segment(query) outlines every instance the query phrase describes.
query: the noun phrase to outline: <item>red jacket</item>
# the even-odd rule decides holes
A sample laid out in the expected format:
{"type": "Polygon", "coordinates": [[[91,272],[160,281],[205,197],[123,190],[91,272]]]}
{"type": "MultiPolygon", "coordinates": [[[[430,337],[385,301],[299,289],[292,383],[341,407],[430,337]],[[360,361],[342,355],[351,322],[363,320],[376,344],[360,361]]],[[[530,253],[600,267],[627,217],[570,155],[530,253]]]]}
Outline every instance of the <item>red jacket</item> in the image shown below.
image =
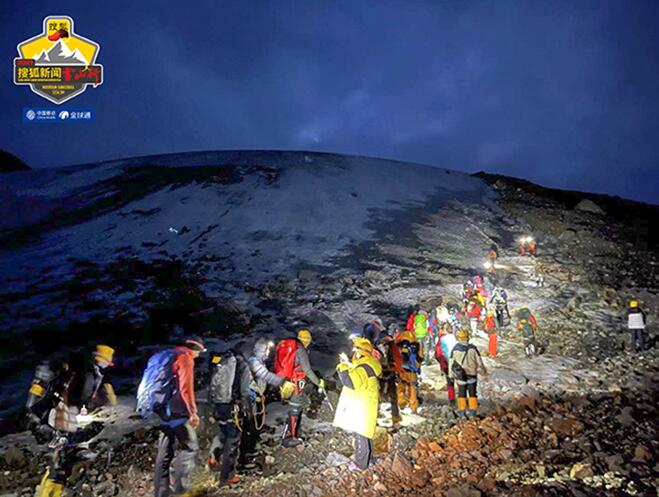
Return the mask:
{"type": "Polygon", "coordinates": [[[496,328],[495,323],[495,317],[492,315],[487,315],[483,322],[483,330],[487,332],[494,332],[495,328],[496,328]]]}
{"type": "Polygon", "coordinates": [[[414,324],[414,320],[416,316],[416,313],[412,313],[409,317],[407,322],[406,325],[406,329],[409,331],[413,332],[415,331],[414,324]]]}
{"type": "Polygon", "coordinates": [[[474,301],[473,301],[468,304],[467,311],[467,315],[471,318],[480,318],[481,314],[481,308],[480,304],[474,301]]]}
{"type": "Polygon", "coordinates": [[[176,350],[180,352],[173,365],[173,372],[177,382],[177,390],[190,416],[195,415],[197,411],[194,388],[194,359],[192,354],[192,350],[186,347],[178,347],[176,350]]]}

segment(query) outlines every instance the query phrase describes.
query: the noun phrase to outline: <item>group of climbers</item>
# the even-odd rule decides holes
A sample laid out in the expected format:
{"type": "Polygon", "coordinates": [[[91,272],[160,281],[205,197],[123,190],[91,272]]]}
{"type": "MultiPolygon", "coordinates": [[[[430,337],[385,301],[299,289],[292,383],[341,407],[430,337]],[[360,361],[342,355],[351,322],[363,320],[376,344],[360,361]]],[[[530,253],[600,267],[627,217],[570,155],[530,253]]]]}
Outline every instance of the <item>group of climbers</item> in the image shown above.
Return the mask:
{"type": "MultiPolygon", "coordinates": [[[[335,375],[342,389],[334,415],[334,425],[352,434],[355,439],[355,455],[350,469],[364,471],[371,463],[380,402],[387,401],[391,404],[391,421],[394,426],[402,421],[402,413],[417,413],[419,408],[419,385],[423,368],[437,362],[446,380],[448,402],[460,417],[477,415],[478,409],[478,376],[488,374],[479,350],[470,340],[484,330],[488,338],[487,356],[497,357],[499,334],[510,324],[522,336],[524,351],[529,357],[537,354],[537,321],[528,306],[511,313],[506,290],[477,274],[463,284],[462,306],[442,302],[428,307],[418,306],[411,311],[404,329],[386,328],[378,318],[350,334],[351,353],[340,355],[335,375]]],[[[275,344],[264,338],[257,339],[249,358],[235,350],[211,351],[209,358],[210,378],[207,400],[217,429],[208,453],[208,468],[218,472],[220,483],[230,485],[238,484],[237,470],[252,470],[261,431],[265,424],[266,396],[270,387],[287,404],[288,410],[281,443],[285,449],[303,444],[300,427],[305,409],[310,405],[310,387],[325,395],[326,382],[313,371],[309,357],[312,335],[308,329],[300,329],[295,336],[275,344]],[[274,365],[272,370],[266,365],[274,349],[274,365]]],[[[88,362],[75,355],[54,371],[47,365],[40,365],[31,386],[27,404],[31,429],[39,441],[51,443],[53,460],[41,482],[39,497],[60,497],[76,460],[78,445],[98,433],[98,423],[81,424],[86,418],[93,420],[97,409],[116,404],[116,395],[105,375],[113,363],[114,350],[106,345],[97,345],[88,362]]],[[[155,353],[149,360],[138,389],[137,408],[144,417],[153,414],[160,419],[160,433],[155,464],[154,488],[156,497],[186,494],[199,452],[199,445],[196,432],[200,424],[195,396],[194,361],[207,349],[201,337],[189,337],[177,347],[155,353]]],[[[645,347],[646,316],[635,298],[629,302],[627,316],[631,348],[637,352],[645,347]]],[[[520,253],[537,255],[535,240],[524,238],[520,253]]],[[[492,245],[487,257],[493,269],[498,256],[498,250],[492,245]]],[[[536,262],[534,273],[538,286],[544,285],[544,277],[536,262]]]]}

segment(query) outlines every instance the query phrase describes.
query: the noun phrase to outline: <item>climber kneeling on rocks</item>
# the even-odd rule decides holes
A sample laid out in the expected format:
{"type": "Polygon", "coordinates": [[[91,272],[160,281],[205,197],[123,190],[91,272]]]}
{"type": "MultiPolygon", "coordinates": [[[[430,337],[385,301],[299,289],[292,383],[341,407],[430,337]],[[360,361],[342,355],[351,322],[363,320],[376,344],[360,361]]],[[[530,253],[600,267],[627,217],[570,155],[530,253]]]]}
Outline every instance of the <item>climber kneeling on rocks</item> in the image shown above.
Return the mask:
{"type": "Polygon", "coordinates": [[[453,348],[450,358],[449,377],[457,386],[458,391],[456,403],[456,412],[458,416],[474,416],[477,414],[479,407],[477,396],[478,373],[487,374],[483,361],[478,350],[474,345],[469,343],[469,331],[465,329],[461,329],[457,334],[457,343],[453,348]]]}
{"type": "Polygon", "coordinates": [[[345,354],[341,354],[337,372],[343,386],[340,396],[334,420],[334,425],[354,434],[355,438],[355,461],[350,466],[351,470],[366,470],[371,462],[372,452],[372,443],[375,433],[377,421],[379,396],[379,378],[383,372],[378,360],[373,357],[373,346],[367,339],[361,338],[355,341],[350,360],[345,354]]]}
{"type": "Polygon", "coordinates": [[[26,406],[28,411],[28,424],[39,444],[49,442],[49,447],[52,451],[51,463],[42,479],[36,497],[59,497],[63,494],[65,485],[76,463],[81,461],[80,444],[89,440],[100,431],[100,419],[94,411],[105,406],[116,405],[116,397],[112,386],[105,377],[108,368],[113,366],[114,349],[106,345],[98,345],[88,361],[87,354],[76,351],[71,353],[67,362],[55,374],[46,363],[38,368],[30,388],[26,406]]]}

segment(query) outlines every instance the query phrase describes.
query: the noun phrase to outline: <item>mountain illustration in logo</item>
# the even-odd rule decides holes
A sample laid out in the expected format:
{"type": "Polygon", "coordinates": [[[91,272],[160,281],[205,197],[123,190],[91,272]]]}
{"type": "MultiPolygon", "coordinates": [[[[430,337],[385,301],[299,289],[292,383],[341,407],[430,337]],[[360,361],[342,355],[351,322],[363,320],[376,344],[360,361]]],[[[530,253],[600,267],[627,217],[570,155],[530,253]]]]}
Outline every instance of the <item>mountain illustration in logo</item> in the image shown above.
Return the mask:
{"type": "Polygon", "coordinates": [[[76,47],[76,50],[71,51],[61,38],[48,51],[43,50],[35,60],[37,64],[70,64],[89,65],[89,63],[76,47]]]}

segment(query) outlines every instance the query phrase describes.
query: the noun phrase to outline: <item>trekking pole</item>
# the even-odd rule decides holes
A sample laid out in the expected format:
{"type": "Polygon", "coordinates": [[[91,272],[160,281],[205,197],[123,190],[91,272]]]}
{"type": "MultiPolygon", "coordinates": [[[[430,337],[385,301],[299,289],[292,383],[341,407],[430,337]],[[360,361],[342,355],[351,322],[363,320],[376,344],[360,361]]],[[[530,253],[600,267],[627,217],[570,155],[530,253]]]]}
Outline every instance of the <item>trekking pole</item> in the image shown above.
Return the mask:
{"type": "Polygon", "coordinates": [[[326,401],[327,404],[332,412],[336,411],[335,410],[334,407],[328,397],[327,392],[325,389],[321,389],[321,392],[323,396],[323,400],[326,401]]]}

